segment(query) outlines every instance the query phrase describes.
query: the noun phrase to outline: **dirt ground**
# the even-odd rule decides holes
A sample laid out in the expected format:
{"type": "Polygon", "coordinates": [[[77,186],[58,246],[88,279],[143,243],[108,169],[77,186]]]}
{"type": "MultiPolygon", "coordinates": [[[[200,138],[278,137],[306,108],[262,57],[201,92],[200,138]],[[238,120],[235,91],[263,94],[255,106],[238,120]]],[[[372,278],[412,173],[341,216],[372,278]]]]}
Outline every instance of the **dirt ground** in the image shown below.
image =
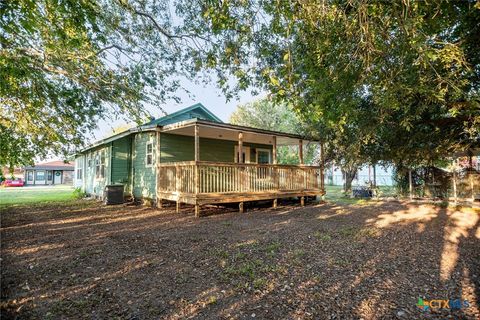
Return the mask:
{"type": "Polygon", "coordinates": [[[139,206],[104,206],[98,203],[81,201],[70,205],[7,209],[1,212],[1,319],[183,319],[187,318],[210,319],[478,319],[480,290],[480,229],[479,212],[468,208],[446,208],[439,206],[401,202],[372,202],[351,205],[311,204],[303,208],[293,205],[284,205],[275,210],[269,208],[251,209],[243,215],[231,209],[212,209],[209,213],[220,213],[197,219],[193,217],[191,208],[184,208],[182,213],[176,214],[173,209],[156,210],[139,206]],[[416,305],[419,299],[462,299],[462,309],[434,308],[423,311],[416,305]]]}

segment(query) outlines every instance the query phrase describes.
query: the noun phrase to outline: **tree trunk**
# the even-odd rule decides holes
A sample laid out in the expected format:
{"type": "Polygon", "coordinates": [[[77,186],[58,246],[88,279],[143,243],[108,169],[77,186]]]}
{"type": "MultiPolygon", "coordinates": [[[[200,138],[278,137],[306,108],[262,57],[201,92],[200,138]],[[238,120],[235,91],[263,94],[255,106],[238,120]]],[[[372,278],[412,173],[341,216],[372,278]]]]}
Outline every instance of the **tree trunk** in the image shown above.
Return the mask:
{"type": "Polygon", "coordinates": [[[352,190],[352,182],[355,177],[357,173],[357,168],[346,168],[348,169],[342,168],[342,170],[344,174],[344,192],[346,193],[350,193],[352,190]]]}

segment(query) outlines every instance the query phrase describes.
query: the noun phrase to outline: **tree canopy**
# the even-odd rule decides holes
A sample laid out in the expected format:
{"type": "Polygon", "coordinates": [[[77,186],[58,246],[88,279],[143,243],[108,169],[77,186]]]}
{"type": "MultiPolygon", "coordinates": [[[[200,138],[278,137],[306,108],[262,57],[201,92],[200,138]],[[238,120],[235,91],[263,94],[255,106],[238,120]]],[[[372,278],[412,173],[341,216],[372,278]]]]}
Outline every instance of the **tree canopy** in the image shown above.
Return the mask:
{"type": "Polygon", "coordinates": [[[68,155],[84,143],[85,134],[96,126],[98,120],[122,118],[139,122],[146,117],[145,105],[158,105],[170,99],[176,99],[179,86],[179,77],[190,77],[195,67],[191,59],[201,42],[209,40],[197,38],[193,33],[183,33],[175,24],[169,1],[91,0],[68,0],[64,1],[44,0],[22,0],[18,1],[1,1],[0,6],[0,96],[1,113],[0,122],[1,133],[0,144],[2,152],[0,165],[17,165],[31,163],[34,156],[44,157],[49,153],[68,155]]]}
{"type": "Polygon", "coordinates": [[[326,133],[329,140],[336,137],[340,147],[348,147],[351,142],[349,136],[362,142],[353,155],[374,161],[384,160],[413,165],[437,160],[453,152],[478,146],[480,141],[480,98],[479,94],[480,76],[480,5],[472,1],[448,2],[392,1],[336,1],[309,0],[305,1],[265,1],[221,2],[203,11],[205,33],[211,30],[225,38],[225,50],[217,53],[219,63],[236,75],[241,83],[254,83],[267,89],[279,99],[290,103],[301,117],[326,133]],[[361,106],[366,104],[370,111],[361,106]]]}
{"type": "Polygon", "coordinates": [[[128,117],[138,121],[146,116],[145,105],[157,105],[175,97],[179,86],[178,77],[192,77],[203,71],[217,76],[227,98],[252,86],[266,90],[276,99],[290,105],[311,131],[341,151],[336,153],[371,162],[382,160],[411,165],[438,160],[451,152],[478,147],[480,132],[480,4],[472,1],[447,2],[339,0],[273,1],[248,0],[244,1],[196,2],[184,0],[107,0],[85,1],[22,0],[1,2],[0,7],[0,84],[2,165],[9,161],[18,164],[31,161],[32,154],[42,156],[48,152],[67,153],[83,143],[85,133],[94,127],[98,119],[108,117],[128,117]]]}
{"type": "MultiPolygon", "coordinates": [[[[257,128],[274,131],[304,135],[310,134],[309,129],[305,125],[293,111],[292,108],[285,104],[279,103],[268,98],[262,98],[250,103],[238,105],[236,110],[232,114],[229,121],[234,124],[257,128]]],[[[299,164],[299,158],[298,145],[292,146],[277,146],[277,161],[281,164],[299,164]]],[[[307,144],[304,145],[304,162],[308,164],[314,163],[318,165],[320,161],[318,144],[307,144]]]]}

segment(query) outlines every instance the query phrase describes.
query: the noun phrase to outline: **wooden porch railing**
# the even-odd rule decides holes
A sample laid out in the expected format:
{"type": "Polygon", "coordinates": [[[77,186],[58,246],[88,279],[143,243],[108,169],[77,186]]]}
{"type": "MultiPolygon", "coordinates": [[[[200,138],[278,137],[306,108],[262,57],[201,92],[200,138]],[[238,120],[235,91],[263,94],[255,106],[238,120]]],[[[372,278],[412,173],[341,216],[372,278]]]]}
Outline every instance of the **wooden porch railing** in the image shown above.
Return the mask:
{"type": "Polygon", "coordinates": [[[172,192],[186,194],[252,193],[267,192],[324,191],[322,167],[314,166],[296,166],[288,165],[221,163],[221,162],[190,161],[188,162],[162,163],[159,168],[159,191],[164,192],[172,192]]]}

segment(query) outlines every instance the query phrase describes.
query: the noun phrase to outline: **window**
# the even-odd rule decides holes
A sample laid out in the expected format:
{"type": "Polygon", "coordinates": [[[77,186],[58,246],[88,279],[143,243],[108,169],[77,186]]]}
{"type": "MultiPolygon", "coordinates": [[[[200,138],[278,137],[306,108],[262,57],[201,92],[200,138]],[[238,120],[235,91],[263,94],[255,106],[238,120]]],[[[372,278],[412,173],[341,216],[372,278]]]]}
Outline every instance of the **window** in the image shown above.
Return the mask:
{"type": "Polygon", "coordinates": [[[88,159],[88,167],[91,168],[92,166],[92,159],[90,159],[92,158],[88,159]]]}
{"type": "Polygon", "coordinates": [[[95,174],[96,178],[99,178],[100,176],[100,161],[98,152],[95,156],[95,174]]]}
{"type": "Polygon", "coordinates": [[[47,171],[47,180],[50,181],[51,181],[53,176],[52,171],[47,171]]]}
{"type": "Polygon", "coordinates": [[[101,178],[104,178],[105,176],[105,163],[106,159],[105,155],[105,151],[103,151],[101,152],[100,163],[101,161],[100,168],[100,174],[101,178]]]}
{"type": "Polygon", "coordinates": [[[33,181],[33,171],[28,171],[27,174],[27,181],[33,181]]]}
{"type": "Polygon", "coordinates": [[[151,143],[147,143],[146,146],[146,164],[147,166],[151,166],[153,163],[153,144],[151,143]]]}
{"type": "Polygon", "coordinates": [[[36,171],[36,175],[35,179],[38,180],[43,181],[41,180],[45,180],[45,171],[36,171]]]}
{"type": "Polygon", "coordinates": [[[257,163],[260,164],[267,164],[271,163],[271,154],[269,149],[256,149],[257,153],[257,163]]]}
{"type": "Polygon", "coordinates": [[[76,173],[77,177],[76,176],[77,180],[81,180],[82,178],[82,169],[80,168],[78,168],[76,173]]]}
{"type": "Polygon", "coordinates": [[[105,167],[106,157],[104,149],[103,151],[97,152],[96,156],[95,157],[95,172],[96,178],[100,178],[100,179],[105,177],[105,167]]]}

